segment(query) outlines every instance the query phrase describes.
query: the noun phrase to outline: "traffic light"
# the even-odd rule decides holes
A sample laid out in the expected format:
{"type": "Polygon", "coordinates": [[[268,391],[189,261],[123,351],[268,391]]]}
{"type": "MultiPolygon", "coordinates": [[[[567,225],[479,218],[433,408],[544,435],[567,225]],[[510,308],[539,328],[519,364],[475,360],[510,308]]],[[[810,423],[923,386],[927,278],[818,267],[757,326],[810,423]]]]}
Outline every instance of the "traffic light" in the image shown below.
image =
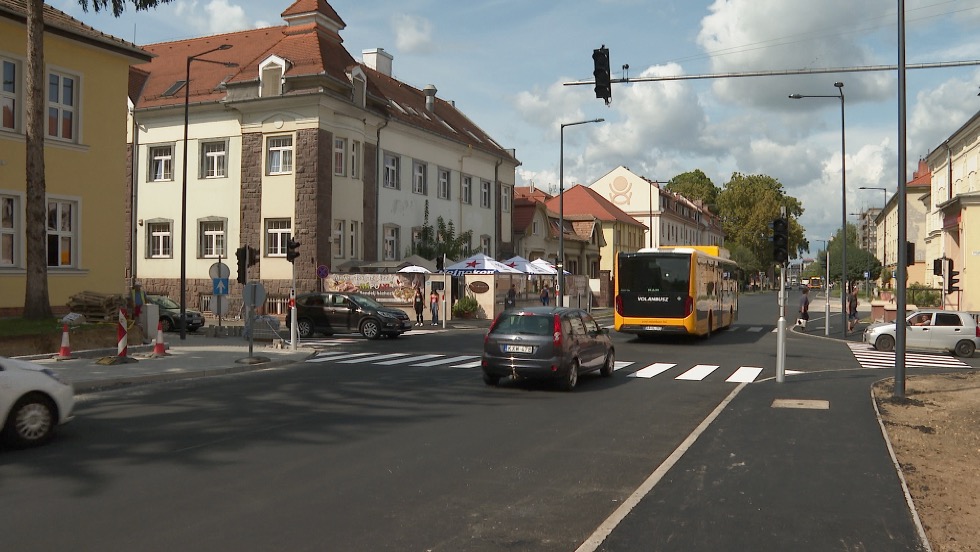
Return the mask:
{"type": "Polygon", "coordinates": [[[906,266],[913,266],[915,263],[915,242],[906,242],[906,266]]]}
{"type": "Polygon", "coordinates": [[[956,284],[960,281],[957,277],[960,273],[959,271],[953,270],[953,263],[952,258],[948,260],[949,265],[946,279],[945,280],[945,293],[950,294],[961,290],[956,284]]]}
{"type": "Polygon", "coordinates": [[[291,237],[287,243],[287,247],[286,258],[289,262],[294,263],[296,259],[300,256],[299,252],[297,251],[300,246],[300,242],[294,240],[291,237]]]}
{"type": "Polygon", "coordinates": [[[259,263],[259,250],[250,246],[247,246],[248,258],[248,262],[247,266],[251,267],[259,263]]]}
{"type": "Polygon", "coordinates": [[[788,253],[789,249],[788,234],[788,220],[782,216],[773,220],[772,226],[773,228],[773,256],[776,263],[781,264],[788,262],[789,257],[788,253]]]}
{"type": "Polygon", "coordinates": [[[605,103],[609,104],[611,100],[611,79],[609,50],[603,45],[598,49],[594,49],[593,53],[594,67],[595,86],[594,90],[597,98],[604,99],[605,103]]]}
{"type": "Polygon", "coordinates": [[[445,255],[439,255],[436,259],[436,267],[438,272],[442,272],[444,269],[444,265],[445,255]]]}
{"type": "Polygon", "coordinates": [[[943,268],[944,258],[939,258],[934,260],[933,267],[933,274],[937,276],[943,276],[943,268]]]}
{"type": "Polygon", "coordinates": [[[245,284],[247,280],[246,272],[247,270],[247,252],[246,247],[240,247],[236,250],[237,266],[237,281],[241,284],[245,284]]]}

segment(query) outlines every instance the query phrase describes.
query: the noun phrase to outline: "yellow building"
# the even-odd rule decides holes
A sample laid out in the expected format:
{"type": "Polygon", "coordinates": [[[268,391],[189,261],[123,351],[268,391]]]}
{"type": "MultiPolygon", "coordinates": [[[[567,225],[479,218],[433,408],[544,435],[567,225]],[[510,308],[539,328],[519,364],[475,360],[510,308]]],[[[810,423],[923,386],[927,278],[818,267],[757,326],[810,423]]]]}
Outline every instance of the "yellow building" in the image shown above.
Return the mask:
{"type": "MultiPolygon", "coordinates": [[[[136,46],[100,32],[44,4],[45,32],[44,36],[45,166],[47,204],[46,251],[50,303],[56,312],[64,312],[69,297],[81,291],[125,294],[127,257],[126,222],[128,218],[126,136],[129,65],[149,61],[150,55],[136,46]]],[[[0,315],[18,315],[23,309],[26,284],[26,92],[27,46],[26,3],[22,0],[0,0],[0,148],[0,315]]]]}

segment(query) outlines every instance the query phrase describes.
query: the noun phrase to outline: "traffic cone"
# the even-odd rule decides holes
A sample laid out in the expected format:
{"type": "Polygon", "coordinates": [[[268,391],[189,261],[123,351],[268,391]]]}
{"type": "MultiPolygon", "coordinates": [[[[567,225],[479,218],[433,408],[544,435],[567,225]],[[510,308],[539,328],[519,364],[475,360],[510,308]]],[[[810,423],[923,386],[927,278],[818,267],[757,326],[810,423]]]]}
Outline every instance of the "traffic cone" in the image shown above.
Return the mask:
{"type": "Polygon", "coordinates": [[[155,358],[156,357],[162,357],[170,355],[166,351],[166,346],[164,342],[164,337],[163,332],[162,321],[158,321],[158,327],[157,336],[154,342],[154,346],[153,351],[150,356],[155,358]]]}
{"type": "Polygon", "coordinates": [[[64,323],[60,350],[58,354],[55,358],[57,360],[67,360],[76,358],[71,353],[69,342],[69,334],[68,325],[64,323]]]}

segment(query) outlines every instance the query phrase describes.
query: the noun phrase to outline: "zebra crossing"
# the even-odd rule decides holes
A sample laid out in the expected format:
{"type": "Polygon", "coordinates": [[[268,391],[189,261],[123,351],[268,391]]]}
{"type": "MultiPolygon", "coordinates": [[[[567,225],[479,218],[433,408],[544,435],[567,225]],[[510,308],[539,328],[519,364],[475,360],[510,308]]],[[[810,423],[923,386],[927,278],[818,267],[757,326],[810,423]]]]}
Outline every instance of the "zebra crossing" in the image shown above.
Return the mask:
{"type": "MultiPolygon", "coordinates": [[[[886,352],[878,351],[869,344],[865,343],[848,343],[848,347],[862,368],[895,368],[895,352],[886,352]]],[[[970,366],[959,359],[950,355],[937,353],[929,354],[906,352],[905,359],[906,367],[931,368],[969,368],[970,366]]]]}
{"type": "MultiPolygon", "coordinates": [[[[439,367],[457,369],[470,369],[479,368],[481,355],[414,354],[406,353],[355,353],[339,350],[332,350],[318,353],[304,362],[319,364],[363,364],[383,366],[439,367]]],[[[630,378],[649,379],[657,377],[682,381],[704,381],[716,373],[726,377],[724,381],[730,383],[753,383],[760,375],[764,368],[755,366],[740,366],[728,373],[719,365],[698,364],[690,367],[678,365],[674,363],[655,363],[644,366],[626,376],[630,378]]],[[[638,364],[634,361],[616,361],[614,367],[615,371],[631,368],[638,364]]]]}

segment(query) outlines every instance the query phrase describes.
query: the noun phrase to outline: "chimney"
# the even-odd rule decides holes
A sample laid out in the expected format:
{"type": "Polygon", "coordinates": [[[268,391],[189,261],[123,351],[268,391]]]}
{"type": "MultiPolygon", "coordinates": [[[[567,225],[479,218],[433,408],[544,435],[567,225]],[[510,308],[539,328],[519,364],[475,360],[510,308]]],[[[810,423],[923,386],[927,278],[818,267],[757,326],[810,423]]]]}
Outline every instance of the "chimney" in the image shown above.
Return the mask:
{"type": "Polygon", "coordinates": [[[426,97],[425,102],[426,109],[430,112],[434,111],[435,100],[435,96],[437,92],[437,88],[433,85],[429,84],[422,90],[426,97]]]}
{"type": "Polygon", "coordinates": [[[383,48],[376,48],[362,51],[363,62],[368,67],[378,72],[390,77],[392,76],[392,68],[393,56],[385,51],[383,48]]]}

